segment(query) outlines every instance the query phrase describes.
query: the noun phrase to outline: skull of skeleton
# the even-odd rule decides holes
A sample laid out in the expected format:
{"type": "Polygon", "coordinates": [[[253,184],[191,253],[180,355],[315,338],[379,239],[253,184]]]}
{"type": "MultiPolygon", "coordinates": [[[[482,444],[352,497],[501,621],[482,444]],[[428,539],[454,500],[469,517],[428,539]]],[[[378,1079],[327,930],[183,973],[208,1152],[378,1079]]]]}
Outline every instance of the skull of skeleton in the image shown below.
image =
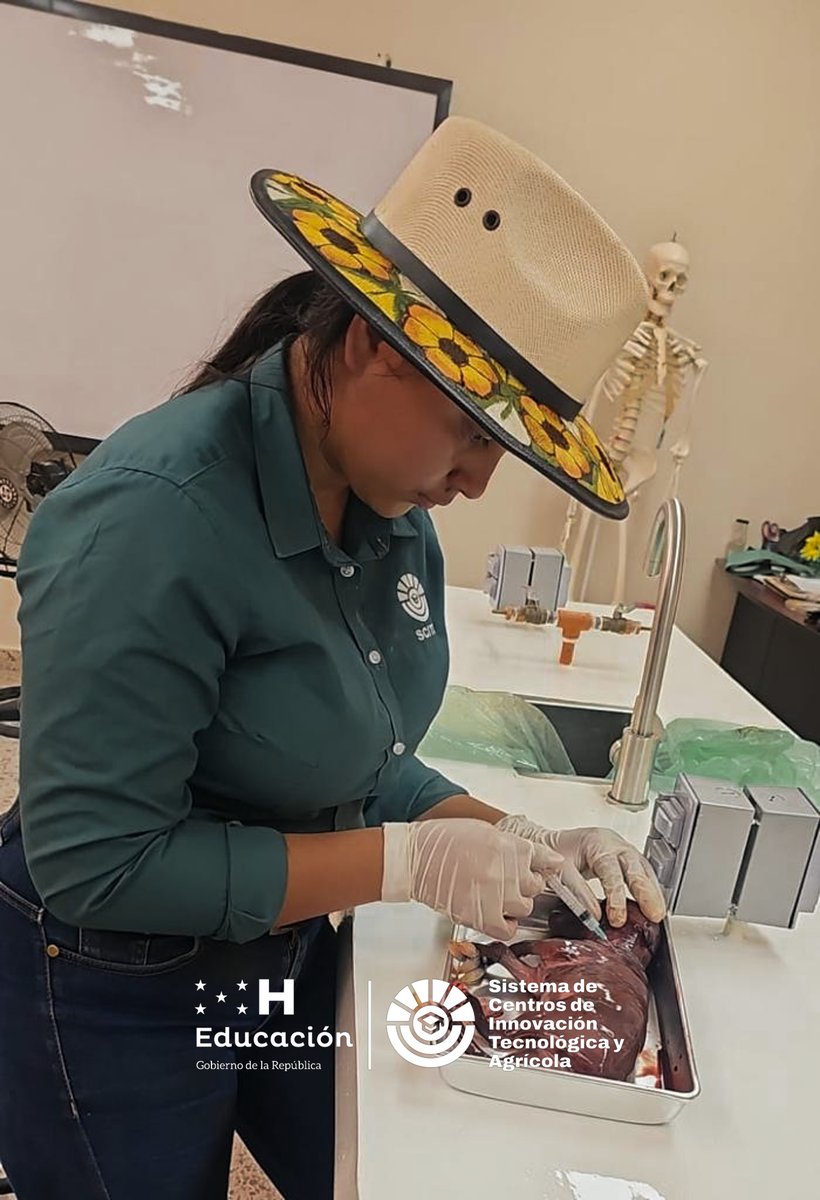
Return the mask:
{"type": "Polygon", "coordinates": [[[659,317],[668,317],[676,298],[684,293],[688,284],[689,274],[689,254],[681,244],[673,241],[655,244],[650,248],[645,265],[645,271],[652,293],[649,305],[650,311],[659,317]]]}

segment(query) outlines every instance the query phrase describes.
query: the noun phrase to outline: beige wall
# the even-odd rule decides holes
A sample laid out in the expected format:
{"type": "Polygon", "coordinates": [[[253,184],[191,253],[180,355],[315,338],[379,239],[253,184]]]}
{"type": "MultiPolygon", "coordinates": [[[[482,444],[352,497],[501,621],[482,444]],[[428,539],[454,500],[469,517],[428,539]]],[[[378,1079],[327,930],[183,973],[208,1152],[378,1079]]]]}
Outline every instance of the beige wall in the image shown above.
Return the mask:
{"type": "MultiPolygon", "coordinates": [[[[811,327],[819,271],[815,211],[820,184],[815,115],[820,108],[820,7],[811,0],[787,0],[775,6],[761,0],[692,0],[683,8],[642,0],[616,5],[600,0],[582,6],[544,0],[417,0],[412,4],[271,3],[255,0],[132,0],[131,7],[147,14],[369,61],[389,53],[395,67],[454,79],[453,110],[487,121],[537,151],[599,209],[641,260],[650,244],[677,234],[693,255],[692,283],[675,311],[675,326],[702,344],[710,363],[693,426],[693,449],[680,490],[689,517],[689,556],[678,623],[710,653],[719,653],[729,609],[729,589],[714,578],[713,561],[722,551],[735,515],[749,517],[754,532],[764,516],[794,526],[820,507],[817,483],[816,332],[811,327]]],[[[503,464],[481,505],[458,502],[438,516],[451,583],[480,584],[487,552],[497,541],[557,542],[565,510],[564,495],[510,459],[503,464]]],[[[12,599],[0,596],[0,644],[15,644],[12,599]]],[[[636,569],[629,591],[637,600],[653,594],[636,569]]],[[[657,497],[649,495],[637,520],[639,542],[657,497]]],[[[351,132],[350,154],[365,132],[351,132]]]]}

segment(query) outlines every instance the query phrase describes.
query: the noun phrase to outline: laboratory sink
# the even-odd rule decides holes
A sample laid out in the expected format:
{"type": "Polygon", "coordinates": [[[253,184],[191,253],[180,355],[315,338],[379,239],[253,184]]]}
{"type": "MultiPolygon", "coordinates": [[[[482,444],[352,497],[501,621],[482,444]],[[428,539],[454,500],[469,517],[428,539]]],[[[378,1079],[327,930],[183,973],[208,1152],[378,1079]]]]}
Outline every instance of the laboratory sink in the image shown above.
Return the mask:
{"type": "Polygon", "coordinates": [[[631,711],[626,709],[581,705],[525,695],[518,696],[537,709],[550,720],[556,731],[578,776],[596,779],[605,779],[611,772],[610,747],[621,738],[623,730],[630,721],[631,711]]]}

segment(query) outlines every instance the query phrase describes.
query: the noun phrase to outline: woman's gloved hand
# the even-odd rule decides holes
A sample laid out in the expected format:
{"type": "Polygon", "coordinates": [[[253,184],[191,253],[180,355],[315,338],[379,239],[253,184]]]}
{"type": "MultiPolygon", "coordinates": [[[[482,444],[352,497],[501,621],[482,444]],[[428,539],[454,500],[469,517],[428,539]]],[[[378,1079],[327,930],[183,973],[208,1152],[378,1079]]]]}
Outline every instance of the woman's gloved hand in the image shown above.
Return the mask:
{"type": "Polygon", "coordinates": [[[564,857],[546,844],[513,835],[484,820],[465,818],[432,819],[407,823],[387,823],[382,827],[384,842],[382,901],[404,902],[413,899],[491,937],[504,940],[514,936],[518,921],[532,911],[534,897],[545,889],[544,875],[564,869],[564,857]]]}
{"type": "MultiPolygon", "coordinates": [[[[598,877],[605,893],[607,920],[612,927],[622,926],[626,919],[627,887],[644,914],[652,921],[661,921],[666,914],[666,902],[660,885],[650,864],[632,844],[614,831],[599,827],[586,827],[563,830],[550,830],[519,814],[504,817],[494,827],[528,839],[537,845],[547,846],[565,857],[565,865],[561,873],[562,881],[578,893],[578,877],[598,877]]],[[[590,889],[586,886],[587,902],[591,899],[590,910],[596,918],[601,918],[600,906],[590,889]]]]}

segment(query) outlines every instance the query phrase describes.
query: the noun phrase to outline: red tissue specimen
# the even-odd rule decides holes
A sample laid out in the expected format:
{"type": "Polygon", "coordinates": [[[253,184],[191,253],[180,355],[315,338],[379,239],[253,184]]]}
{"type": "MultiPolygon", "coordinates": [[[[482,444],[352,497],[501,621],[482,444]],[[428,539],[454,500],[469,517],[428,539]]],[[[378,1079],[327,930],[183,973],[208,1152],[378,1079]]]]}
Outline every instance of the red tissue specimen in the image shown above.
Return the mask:
{"type": "Polygon", "coordinates": [[[450,947],[459,964],[454,981],[467,990],[488,981],[486,970],[493,963],[502,965],[513,979],[527,984],[567,984],[567,988],[502,993],[503,1002],[531,1001],[520,1011],[499,1011],[498,997],[485,986],[470,996],[476,1019],[476,1046],[487,1054],[502,1053],[490,1043],[490,1035],[531,1039],[550,1034],[532,1029],[531,1023],[573,1017],[593,1019],[598,1030],[570,1030],[552,1033],[553,1038],[579,1039],[579,1049],[527,1050],[528,1056],[559,1055],[569,1059],[573,1072],[621,1081],[629,1078],[645,1040],[649,998],[646,971],[660,940],[660,926],[646,918],[635,903],[629,900],[626,925],[615,929],[601,921],[608,938],[606,944],[595,937],[566,910],[555,911],[550,918],[551,937],[508,944],[497,941],[488,943],[454,942],[450,947]],[[569,1001],[579,996],[594,1003],[594,1012],[556,1011],[553,1001],[563,999],[569,1011],[569,1001]],[[583,1040],[608,1040],[607,1047],[583,1045],[583,1040]],[[489,1020],[504,1020],[503,1034],[489,1020]],[[583,980],[588,990],[576,990],[583,980]]]}

